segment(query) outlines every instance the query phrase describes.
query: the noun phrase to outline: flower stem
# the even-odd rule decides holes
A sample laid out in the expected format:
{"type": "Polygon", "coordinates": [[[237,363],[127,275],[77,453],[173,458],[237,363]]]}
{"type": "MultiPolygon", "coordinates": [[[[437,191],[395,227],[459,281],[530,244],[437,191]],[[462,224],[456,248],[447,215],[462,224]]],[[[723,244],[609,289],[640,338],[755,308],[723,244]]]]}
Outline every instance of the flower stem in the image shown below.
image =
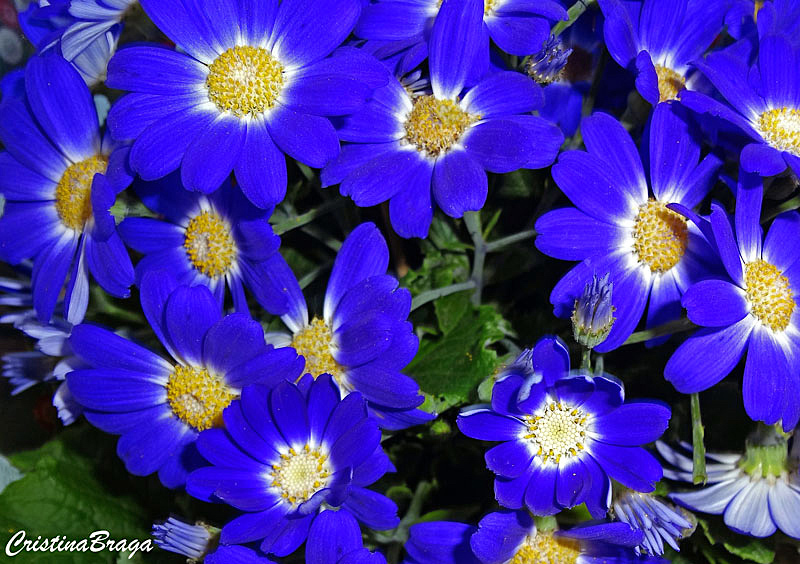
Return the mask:
{"type": "Polygon", "coordinates": [[[486,252],[489,253],[498,251],[513,244],[536,236],[536,231],[532,229],[523,231],[486,243],[486,252]]]}
{"type": "Polygon", "coordinates": [[[582,357],[581,368],[589,372],[593,371],[592,370],[591,357],[591,349],[587,347],[583,347],[582,353],[582,357]]]}
{"type": "Polygon", "coordinates": [[[309,223],[319,217],[344,205],[345,198],[337,198],[325,202],[316,208],[304,213],[287,219],[273,225],[273,230],[276,234],[280,235],[292,230],[303,226],[309,223]]]}
{"type": "Polygon", "coordinates": [[[472,239],[474,247],[474,257],[471,278],[475,285],[475,291],[472,297],[472,304],[479,305],[481,301],[481,295],[483,284],[483,272],[487,250],[487,245],[483,237],[480,216],[480,212],[465,212],[464,218],[468,231],[472,239]]]}
{"type": "Polygon", "coordinates": [[[761,223],[765,223],[776,217],[782,212],[798,209],[800,206],[800,196],[796,196],[784,202],[769,210],[765,211],[761,218],[761,223]]]}
{"type": "Polygon", "coordinates": [[[470,280],[465,282],[450,285],[426,291],[419,294],[412,300],[411,311],[413,311],[425,304],[445,296],[458,292],[476,288],[474,280],[470,280]]]}
{"type": "Polygon", "coordinates": [[[688,318],[682,318],[680,319],[668,322],[650,329],[645,330],[633,333],[623,344],[622,346],[638,343],[650,340],[654,338],[690,330],[696,327],[688,318]]]}
{"type": "Polygon", "coordinates": [[[690,395],[693,439],[693,484],[705,484],[707,481],[707,476],[705,464],[704,429],[701,419],[700,405],[698,392],[690,395]]]}
{"type": "Polygon", "coordinates": [[[577,19],[596,1],[594,0],[578,0],[568,11],[568,20],[560,22],[553,27],[551,33],[554,36],[558,36],[569,27],[574,24],[577,19]]]}

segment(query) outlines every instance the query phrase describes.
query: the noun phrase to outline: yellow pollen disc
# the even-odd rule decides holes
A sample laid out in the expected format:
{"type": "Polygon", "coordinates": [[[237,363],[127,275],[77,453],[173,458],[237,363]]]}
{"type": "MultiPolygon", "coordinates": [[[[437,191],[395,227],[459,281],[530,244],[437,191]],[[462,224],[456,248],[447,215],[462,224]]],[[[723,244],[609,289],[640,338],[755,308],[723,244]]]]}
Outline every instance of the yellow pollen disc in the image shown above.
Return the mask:
{"type": "Polygon", "coordinates": [[[499,0],[484,0],[484,16],[488,15],[492,12],[499,2],[499,0]]]}
{"type": "Polygon", "coordinates": [[[518,550],[508,564],[575,564],[580,554],[579,542],[571,540],[554,538],[551,534],[544,534],[537,532],[532,538],[528,537],[525,542],[518,550]]]}
{"type": "Polygon", "coordinates": [[[333,339],[332,332],[322,319],[314,318],[310,324],[294,335],[291,345],[297,352],[305,358],[305,373],[309,373],[315,378],[325,373],[330,374],[340,383],[343,378],[344,370],[335,360],[332,355],[332,345],[333,339]]]}
{"type": "Polygon", "coordinates": [[[557,465],[561,462],[561,458],[568,459],[583,451],[587,426],[587,415],[582,411],[559,402],[551,401],[540,414],[525,416],[524,421],[527,426],[527,431],[524,436],[532,445],[544,464],[550,461],[557,465]]]}
{"type": "Polygon", "coordinates": [[[783,331],[789,326],[792,315],[796,305],[788,278],[782,274],[775,266],[763,260],[759,259],[745,265],[745,282],[746,296],[750,306],[752,314],[762,323],[774,331],[783,331]]]}
{"type": "Polygon", "coordinates": [[[222,412],[238,395],[219,378],[206,370],[187,366],[177,365],[170,376],[166,387],[167,391],[167,399],[172,411],[178,418],[200,431],[216,426],[222,426],[222,412]]]}
{"type": "Polygon", "coordinates": [[[82,230],[86,222],[92,216],[91,189],[95,174],[106,172],[108,161],[104,155],[96,155],[83,161],[70,165],[65,171],[57,185],[55,206],[62,223],[67,227],[74,230],[82,230]]]}
{"type": "Polygon", "coordinates": [[[651,199],[647,203],[641,206],[633,228],[633,249],[639,262],[647,265],[653,272],[664,273],[676,265],[685,253],[688,242],[688,231],[686,219],[679,214],[669,209],[665,203],[651,199]]]}
{"type": "Polygon", "coordinates": [[[784,108],[767,110],[760,115],[758,127],[760,133],[766,142],[775,149],[788,152],[800,157],[800,110],[792,108],[782,107],[784,108]]]}
{"type": "Polygon", "coordinates": [[[185,231],[184,245],[192,265],[198,270],[210,278],[215,278],[225,275],[232,265],[237,255],[235,243],[229,226],[224,220],[214,213],[209,211],[205,211],[191,219],[185,231]]]}
{"type": "Polygon", "coordinates": [[[209,99],[223,112],[230,112],[240,118],[248,116],[255,117],[273,107],[284,85],[283,66],[266,49],[248,46],[237,46],[227,50],[211,63],[206,81],[209,99]]]}
{"type": "Polygon", "coordinates": [[[282,498],[292,504],[298,505],[308,500],[318,491],[326,487],[332,472],[327,456],[307,444],[298,452],[292,447],[287,454],[282,454],[279,462],[273,465],[270,474],[272,478],[271,486],[278,489],[282,498]]]}
{"type": "Polygon", "coordinates": [[[685,78],[675,71],[667,67],[656,65],[655,67],[658,78],[659,100],[661,102],[677,99],[679,92],[685,89],[685,78]]]}
{"type": "Polygon", "coordinates": [[[468,127],[480,119],[481,115],[472,115],[461,109],[456,102],[448,99],[440,100],[431,95],[418,96],[413,101],[413,107],[406,120],[405,124],[406,140],[417,148],[417,150],[431,156],[437,156],[441,153],[446,151],[459,140],[468,127]]]}

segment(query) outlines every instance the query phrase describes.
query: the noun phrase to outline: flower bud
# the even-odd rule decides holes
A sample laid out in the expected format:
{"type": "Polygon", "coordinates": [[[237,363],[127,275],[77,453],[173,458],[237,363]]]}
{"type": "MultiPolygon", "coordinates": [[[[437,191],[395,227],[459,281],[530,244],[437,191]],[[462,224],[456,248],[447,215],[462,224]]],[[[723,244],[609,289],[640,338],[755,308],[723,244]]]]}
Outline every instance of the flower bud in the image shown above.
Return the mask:
{"type": "Polygon", "coordinates": [[[550,84],[560,79],[563,70],[573,49],[567,48],[556,38],[551,36],[545,43],[541,50],[537,54],[532,55],[526,66],[526,71],[528,75],[538,83],[542,85],[550,84]]]}
{"type": "Polygon", "coordinates": [[[599,280],[595,274],[592,281],[586,285],[582,296],[576,300],[572,318],[574,338],[580,344],[588,348],[593,348],[603,342],[607,337],[615,320],[613,313],[615,309],[612,303],[612,291],[613,285],[609,280],[609,275],[607,274],[599,280]]]}

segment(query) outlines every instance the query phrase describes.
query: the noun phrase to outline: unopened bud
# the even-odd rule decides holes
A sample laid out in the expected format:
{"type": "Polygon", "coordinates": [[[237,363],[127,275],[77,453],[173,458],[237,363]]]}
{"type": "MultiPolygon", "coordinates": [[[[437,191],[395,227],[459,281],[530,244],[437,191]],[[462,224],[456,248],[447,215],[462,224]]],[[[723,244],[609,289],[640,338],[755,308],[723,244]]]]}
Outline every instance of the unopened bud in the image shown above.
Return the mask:
{"type": "Polygon", "coordinates": [[[595,274],[592,281],[586,285],[582,296],[576,300],[572,318],[574,338],[580,344],[591,349],[603,342],[607,338],[615,320],[613,314],[615,309],[612,303],[612,291],[613,285],[609,280],[609,275],[607,274],[599,280],[595,274]]]}
{"type": "Polygon", "coordinates": [[[542,85],[550,84],[560,79],[563,70],[573,49],[567,48],[556,38],[551,36],[545,43],[541,50],[530,58],[526,66],[526,71],[528,75],[538,83],[542,85]]]}

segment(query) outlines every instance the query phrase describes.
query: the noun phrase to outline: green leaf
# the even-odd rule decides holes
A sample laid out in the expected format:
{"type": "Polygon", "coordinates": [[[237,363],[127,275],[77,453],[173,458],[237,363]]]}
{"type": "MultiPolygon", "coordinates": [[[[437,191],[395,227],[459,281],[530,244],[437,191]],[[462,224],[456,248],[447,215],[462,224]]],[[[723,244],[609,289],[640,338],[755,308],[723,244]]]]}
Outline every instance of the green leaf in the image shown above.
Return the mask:
{"type": "MultiPolygon", "coordinates": [[[[498,362],[497,353],[487,347],[504,337],[509,325],[490,304],[477,307],[470,306],[460,317],[456,323],[451,323],[450,316],[444,323],[440,317],[439,323],[442,328],[448,328],[438,340],[423,340],[417,355],[406,371],[415,378],[423,391],[435,396],[434,406],[440,412],[454,405],[467,402],[474,397],[477,386],[496,369],[498,362]]],[[[450,308],[442,306],[441,311],[452,313],[450,308]]]]}
{"type": "Polygon", "coordinates": [[[723,542],[723,546],[731,553],[745,560],[756,562],[760,564],[770,564],[774,561],[775,555],[775,551],[764,545],[764,543],[756,539],[748,539],[744,544],[738,545],[723,542]]]}
{"type": "MultiPolygon", "coordinates": [[[[144,509],[127,495],[114,495],[97,479],[93,465],[89,459],[72,448],[69,441],[84,440],[81,429],[70,429],[37,450],[13,455],[10,460],[26,474],[19,480],[8,485],[0,496],[0,543],[4,547],[13,534],[24,529],[27,540],[35,540],[39,535],[44,539],[58,536],[77,541],[88,538],[94,531],[108,531],[108,539],[145,542],[149,537],[149,519],[144,509]]],[[[70,563],[110,564],[116,561],[119,551],[104,550],[100,552],[59,552],[57,558],[50,552],[20,552],[20,562],[33,564],[70,563]]]]}
{"type": "Polygon", "coordinates": [[[434,307],[440,331],[445,335],[454,329],[470,308],[470,297],[472,290],[464,292],[460,292],[440,298],[434,302],[434,307]]]}

